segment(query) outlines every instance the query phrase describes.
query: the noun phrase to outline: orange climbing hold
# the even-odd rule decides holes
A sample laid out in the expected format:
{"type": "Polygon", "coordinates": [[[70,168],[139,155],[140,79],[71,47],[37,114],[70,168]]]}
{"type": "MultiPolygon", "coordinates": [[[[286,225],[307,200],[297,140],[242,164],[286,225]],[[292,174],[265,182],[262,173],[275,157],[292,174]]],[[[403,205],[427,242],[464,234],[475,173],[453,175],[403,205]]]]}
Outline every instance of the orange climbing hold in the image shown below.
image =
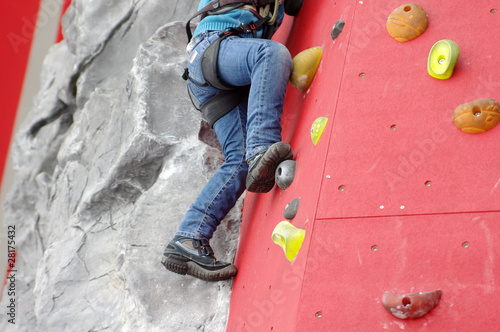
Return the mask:
{"type": "Polygon", "coordinates": [[[400,6],[393,11],[389,16],[386,25],[388,33],[395,39],[400,42],[405,42],[413,39],[425,32],[428,26],[428,19],[426,14],[420,5],[413,3],[409,3],[400,6]]]}
{"type": "Polygon", "coordinates": [[[383,295],[382,302],[386,310],[396,317],[402,319],[415,319],[423,316],[432,310],[438,303],[442,294],[442,290],[437,290],[433,291],[399,295],[386,291],[383,295]]]}
{"type": "Polygon", "coordinates": [[[455,125],[460,129],[465,132],[474,134],[481,133],[493,128],[495,126],[500,122],[500,104],[496,101],[492,99],[479,99],[461,105],[456,108],[453,114],[453,120],[455,125]]]}

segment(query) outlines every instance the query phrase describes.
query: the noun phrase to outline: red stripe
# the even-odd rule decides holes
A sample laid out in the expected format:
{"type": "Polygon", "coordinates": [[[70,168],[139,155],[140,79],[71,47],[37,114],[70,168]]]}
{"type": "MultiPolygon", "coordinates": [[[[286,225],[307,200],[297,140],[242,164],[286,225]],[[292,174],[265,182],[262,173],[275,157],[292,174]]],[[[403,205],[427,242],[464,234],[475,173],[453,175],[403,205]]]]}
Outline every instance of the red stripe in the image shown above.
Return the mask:
{"type": "Polygon", "coordinates": [[[62,17],[71,3],[71,0],[64,0],[63,7],[62,6],[61,16],[59,21],[59,25],[56,41],[56,44],[64,39],[64,37],[62,33],[62,28],[61,23],[62,17]]]}
{"type": "Polygon", "coordinates": [[[0,22],[0,49],[2,52],[0,64],[2,76],[2,80],[0,80],[0,89],[2,104],[2,121],[0,121],[0,174],[3,174],[4,167],[6,161],[13,128],[19,103],[31,47],[41,1],[37,0],[30,1],[4,1],[2,4],[2,13],[9,13],[3,16],[0,22]]]}

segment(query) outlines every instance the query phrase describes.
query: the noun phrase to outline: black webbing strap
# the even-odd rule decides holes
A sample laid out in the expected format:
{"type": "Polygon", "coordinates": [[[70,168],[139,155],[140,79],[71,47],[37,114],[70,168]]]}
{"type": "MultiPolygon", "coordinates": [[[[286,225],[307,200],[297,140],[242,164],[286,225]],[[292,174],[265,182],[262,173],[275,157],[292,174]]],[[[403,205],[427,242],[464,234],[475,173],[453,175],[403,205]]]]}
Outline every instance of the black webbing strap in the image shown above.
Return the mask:
{"type": "MultiPolygon", "coordinates": [[[[198,107],[194,101],[190,90],[188,86],[188,93],[195,108],[201,111],[203,116],[212,128],[216,121],[236,107],[243,99],[248,94],[249,86],[239,87],[227,85],[219,78],[217,64],[218,55],[221,41],[229,35],[221,34],[217,40],[215,41],[207,48],[202,56],[201,62],[202,74],[206,82],[203,86],[209,85],[222,91],[208,100],[198,107]]],[[[189,80],[189,73],[187,68],[183,75],[184,80],[189,80]]]]}
{"type": "MultiPolygon", "coordinates": [[[[239,33],[253,33],[254,38],[257,38],[257,30],[261,28],[268,20],[269,22],[269,17],[264,17],[266,18],[261,18],[255,22],[250,22],[249,24],[241,23],[240,24],[239,28],[233,28],[232,30],[239,33]]],[[[263,38],[265,39],[269,39],[265,37],[265,33],[263,33],[263,38]]]]}
{"type": "Polygon", "coordinates": [[[212,249],[209,244],[209,241],[205,239],[201,239],[201,240],[194,239],[192,242],[194,249],[197,249],[201,257],[202,256],[213,256],[214,254],[213,250],[212,249]]]}
{"type": "Polygon", "coordinates": [[[215,122],[235,108],[243,99],[247,95],[249,90],[249,86],[244,86],[246,87],[241,87],[235,90],[225,90],[220,92],[216,95],[207,101],[202,105],[200,109],[204,117],[212,128],[215,122]]]}
{"type": "Polygon", "coordinates": [[[205,51],[202,56],[201,61],[201,68],[203,76],[206,82],[211,86],[220,90],[234,90],[236,87],[225,84],[219,77],[217,63],[220,46],[221,41],[225,39],[228,36],[225,34],[221,34],[219,38],[212,43],[205,51]]]}

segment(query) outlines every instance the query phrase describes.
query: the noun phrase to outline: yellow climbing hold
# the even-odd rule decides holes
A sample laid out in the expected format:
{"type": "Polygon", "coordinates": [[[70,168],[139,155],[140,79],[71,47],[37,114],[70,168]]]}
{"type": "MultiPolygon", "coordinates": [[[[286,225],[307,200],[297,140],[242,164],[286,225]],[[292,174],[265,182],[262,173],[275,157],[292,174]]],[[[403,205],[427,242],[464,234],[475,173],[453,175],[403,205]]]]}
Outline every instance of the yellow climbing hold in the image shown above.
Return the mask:
{"type": "Polygon", "coordinates": [[[309,86],[316,72],[322,57],[323,49],[322,47],[314,47],[305,50],[296,55],[293,59],[293,70],[290,79],[290,83],[296,88],[300,90],[306,90],[309,86]]]}
{"type": "Polygon", "coordinates": [[[313,142],[314,145],[316,145],[321,137],[324,130],[326,126],[328,119],[327,117],[319,117],[314,121],[312,126],[311,129],[311,138],[313,142]]]}
{"type": "Polygon", "coordinates": [[[305,230],[300,229],[293,226],[290,222],[285,220],[279,223],[275,228],[272,234],[272,240],[278,245],[282,247],[288,260],[292,261],[296,256],[301,247],[303,241],[305,237],[305,230]]]}
{"type": "Polygon", "coordinates": [[[454,68],[458,59],[460,52],[458,45],[454,42],[450,40],[440,40],[434,44],[430,51],[428,59],[428,73],[433,77],[440,79],[447,79],[452,76],[454,68]]]}

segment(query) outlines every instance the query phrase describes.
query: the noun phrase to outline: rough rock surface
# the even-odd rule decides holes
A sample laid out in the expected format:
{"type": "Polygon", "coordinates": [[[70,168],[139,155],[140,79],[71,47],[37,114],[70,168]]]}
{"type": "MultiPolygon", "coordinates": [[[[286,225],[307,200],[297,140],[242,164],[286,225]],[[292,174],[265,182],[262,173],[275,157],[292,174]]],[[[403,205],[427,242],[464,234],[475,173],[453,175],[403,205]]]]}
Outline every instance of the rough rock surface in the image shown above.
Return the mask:
{"type": "MultiPolygon", "coordinates": [[[[164,248],[174,234],[186,210],[223,159],[215,136],[191,105],[181,75],[186,62],[184,21],[196,10],[198,0],[73,0],[63,20],[65,41],[53,46],[45,60],[41,87],[27,120],[17,134],[13,149],[17,178],[5,205],[6,225],[15,225],[17,246],[16,302],[16,325],[0,320],[0,331],[225,331],[232,282],[209,283],[168,272],[159,262],[164,248]]],[[[240,201],[216,232],[212,244],[220,259],[232,260],[237,245],[241,205],[240,201]]],[[[7,297],[0,303],[5,309],[7,297]]]]}

